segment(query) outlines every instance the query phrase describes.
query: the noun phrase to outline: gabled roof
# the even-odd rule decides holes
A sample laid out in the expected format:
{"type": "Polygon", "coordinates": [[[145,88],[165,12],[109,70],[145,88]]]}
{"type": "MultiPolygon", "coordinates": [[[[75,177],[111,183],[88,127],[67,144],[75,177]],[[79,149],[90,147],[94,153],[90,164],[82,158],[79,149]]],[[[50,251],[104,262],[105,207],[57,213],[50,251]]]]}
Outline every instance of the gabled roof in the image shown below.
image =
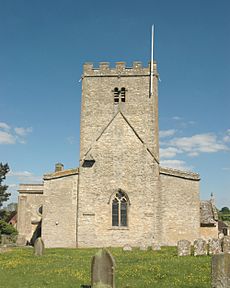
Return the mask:
{"type": "Polygon", "coordinates": [[[113,122],[118,115],[121,115],[124,120],[127,124],[132,130],[133,132],[142,144],[145,145],[146,149],[146,150],[154,159],[158,164],[159,162],[157,158],[150,150],[147,146],[147,145],[140,136],[135,129],[128,120],[122,112],[123,111],[118,110],[118,111],[112,118],[109,122],[104,128],[96,139],[95,141],[84,155],[84,159],[86,159],[87,156],[91,150],[95,142],[97,142],[102,136],[108,128],[113,122]]]}

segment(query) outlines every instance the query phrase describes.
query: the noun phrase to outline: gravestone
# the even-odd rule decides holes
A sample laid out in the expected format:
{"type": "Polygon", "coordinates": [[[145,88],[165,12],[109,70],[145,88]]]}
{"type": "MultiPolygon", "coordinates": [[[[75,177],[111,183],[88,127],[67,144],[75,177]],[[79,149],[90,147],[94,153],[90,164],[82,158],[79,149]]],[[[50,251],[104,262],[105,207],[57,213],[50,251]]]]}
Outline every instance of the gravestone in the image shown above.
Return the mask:
{"type": "Polygon", "coordinates": [[[1,248],[0,246],[0,254],[10,251],[11,250],[7,247],[2,246],[1,248]]]}
{"type": "Polygon", "coordinates": [[[115,288],[115,262],[111,254],[105,249],[100,249],[95,255],[92,259],[91,268],[91,286],[94,288],[115,288]]]}
{"type": "Polygon", "coordinates": [[[213,255],[220,254],[222,251],[221,240],[219,239],[213,239],[215,238],[209,240],[209,255],[213,255]]]}
{"type": "Polygon", "coordinates": [[[194,256],[208,255],[207,254],[207,245],[205,240],[201,239],[198,239],[194,241],[194,256]]]}
{"type": "Polygon", "coordinates": [[[12,242],[10,236],[11,235],[7,235],[3,234],[1,236],[1,243],[2,245],[9,244],[12,242]]]}
{"type": "Polygon", "coordinates": [[[177,250],[178,256],[190,256],[191,254],[191,242],[187,240],[179,240],[177,243],[177,250]]]}
{"type": "Polygon", "coordinates": [[[223,252],[226,253],[230,253],[230,236],[225,236],[223,239],[223,252]]]}
{"type": "Polygon", "coordinates": [[[224,234],[223,233],[219,233],[218,237],[219,239],[223,239],[224,238],[224,234]]]}
{"type": "Polygon", "coordinates": [[[212,258],[212,288],[229,288],[230,286],[230,254],[226,253],[224,254],[214,255],[212,258]]]}
{"type": "Polygon", "coordinates": [[[40,237],[36,239],[34,245],[34,255],[37,256],[42,256],[44,253],[45,248],[44,243],[41,237],[40,237]]]}
{"type": "Polygon", "coordinates": [[[147,251],[148,250],[148,246],[143,244],[141,244],[139,248],[141,251],[147,251]]]}
{"type": "Polygon", "coordinates": [[[153,243],[152,246],[152,250],[157,251],[161,250],[161,245],[158,243],[153,243]]]}
{"type": "Polygon", "coordinates": [[[129,245],[127,244],[123,246],[123,251],[132,251],[132,247],[129,245]]]}

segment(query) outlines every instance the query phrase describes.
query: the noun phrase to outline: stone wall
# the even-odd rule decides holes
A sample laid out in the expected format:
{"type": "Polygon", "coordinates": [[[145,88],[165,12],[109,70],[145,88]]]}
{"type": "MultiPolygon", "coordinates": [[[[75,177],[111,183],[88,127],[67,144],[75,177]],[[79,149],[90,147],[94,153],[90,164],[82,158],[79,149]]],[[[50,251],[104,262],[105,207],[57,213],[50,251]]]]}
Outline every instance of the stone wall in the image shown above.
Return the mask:
{"type": "Polygon", "coordinates": [[[157,233],[156,228],[156,215],[158,199],[158,182],[159,176],[158,165],[151,154],[146,148],[120,113],[114,120],[89,152],[95,160],[93,167],[80,167],[79,184],[78,245],[81,247],[122,246],[128,243],[133,246],[137,246],[141,244],[151,245],[153,237],[157,233]],[[128,227],[112,227],[112,201],[118,189],[122,189],[128,196],[130,203],[128,210],[128,227]]]}
{"type": "Polygon", "coordinates": [[[213,226],[215,227],[200,227],[200,238],[201,238],[207,241],[212,238],[218,238],[218,226],[213,226]]]}
{"type": "Polygon", "coordinates": [[[179,240],[184,239],[191,241],[193,241],[198,238],[200,234],[200,210],[199,187],[199,175],[194,173],[188,173],[171,169],[161,168],[161,173],[160,177],[161,181],[161,214],[162,236],[162,245],[175,245],[179,240]]]}
{"type": "Polygon", "coordinates": [[[39,209],[43,204],[43,184],[21,184],[20,183],[18,192],[19,192],[18,202],[17,225],[17,229],[19,233],[19,236],[29,242],[30,242],[32,236],[37,227],[38,224],[41,219],[41,214],[39,213],[39,209]]]}
{"type": "Polygon", "coordinates": [[[46,247],[76,247],[76,221],[77,199],[78,169],[74,169],[70,170],[65,170],[60,172],[56,172],[52,174],[46,174],[44,177],[44,194],[43,217],[44,220],[42,224],[42,237],[44,241],[46,247]]]}

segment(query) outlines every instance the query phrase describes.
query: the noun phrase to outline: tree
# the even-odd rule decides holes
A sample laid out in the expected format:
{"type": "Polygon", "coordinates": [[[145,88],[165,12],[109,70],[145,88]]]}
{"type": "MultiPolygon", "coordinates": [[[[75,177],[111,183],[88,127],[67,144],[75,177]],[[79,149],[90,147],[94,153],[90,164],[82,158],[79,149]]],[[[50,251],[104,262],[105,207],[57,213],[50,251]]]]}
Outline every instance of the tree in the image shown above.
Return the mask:
{"type": "Polygon", "coordinates": [[[224,214],[229,214],[230,213],[230,209],[228,207],[224,207],[219,211],[222,212],[224,214]]]}
{"type": "Polygon", "coordinates": [[[8,191],[7,190],[8,186],[6,185],[2,185],[3,180],[6,178],[6,174],[9,172],[9,168],[8,164],[4,164],[0,163],[0,208],[3,204],[3,202],[7,201],[9,198],[11,194],[6,192],[8,191]]]}

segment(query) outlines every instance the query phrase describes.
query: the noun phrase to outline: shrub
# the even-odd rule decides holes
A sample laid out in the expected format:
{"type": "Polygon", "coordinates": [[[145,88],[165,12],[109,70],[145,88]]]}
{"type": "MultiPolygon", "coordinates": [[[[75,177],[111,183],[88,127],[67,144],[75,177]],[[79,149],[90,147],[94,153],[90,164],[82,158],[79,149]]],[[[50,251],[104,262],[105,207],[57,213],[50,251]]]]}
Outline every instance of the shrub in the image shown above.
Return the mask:
{"type": "Polygon", "coordinates": [[[10,235],[14,236],[18,234],[17,230],[14,227],[3,220],[0,220],[0,234],[10,235]]]}

